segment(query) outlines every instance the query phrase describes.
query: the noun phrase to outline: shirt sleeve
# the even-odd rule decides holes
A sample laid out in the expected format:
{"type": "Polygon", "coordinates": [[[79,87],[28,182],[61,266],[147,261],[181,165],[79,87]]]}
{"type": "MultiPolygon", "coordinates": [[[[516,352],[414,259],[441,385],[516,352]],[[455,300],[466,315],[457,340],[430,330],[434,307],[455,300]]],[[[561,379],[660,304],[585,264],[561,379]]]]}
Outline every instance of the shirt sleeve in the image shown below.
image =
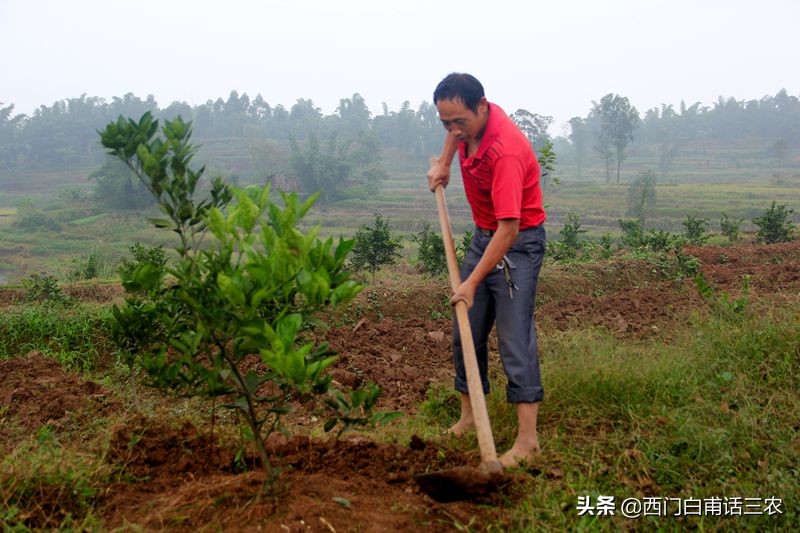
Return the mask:
{"type": "Polygon", "coordinates": [[[506,155],[500,157],[495,163],[493,174],[491,195],[496,219],[520,219],[521,215],[524,172],[524,166],[518,157],[506,155]]]}

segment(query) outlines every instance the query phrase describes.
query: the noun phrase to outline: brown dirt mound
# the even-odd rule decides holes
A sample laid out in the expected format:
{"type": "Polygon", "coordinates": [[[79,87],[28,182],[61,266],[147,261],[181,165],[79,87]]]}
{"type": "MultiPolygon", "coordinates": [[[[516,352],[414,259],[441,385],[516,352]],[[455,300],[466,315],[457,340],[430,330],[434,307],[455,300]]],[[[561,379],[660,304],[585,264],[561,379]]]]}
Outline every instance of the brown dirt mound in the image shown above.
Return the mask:
{"type": "Polygon", "coordinates": [[[124,467],[126,474],[138,478],[150,477],[155,473],[172,477],[191,476],[206,472],[233,471],[234,455],[229,451],[213,443],[211,433],[201,434],[191,422],[184,421],[180,427],[171,427],[162,422],[137,414],[127,421],[112,428],[112,432],[107,459],[110,463],[124,467]]]}
{"type": "MultiPolygon", "coordinates": [[[[661,325],[684,320],[694,311],[704,312],[707,308],[692,279],[686,279],[680,282],[663,281],[648,287],[632,287],[601,295],[575,294],[540,306],[537,310],[539,325],[565,330],[576,326],[603,326],[619,337],[642,337],[658,332],[661,325]]],[[[735,295],[740,294],[745,276],[749,277],[749,285],[753,295],[770,295],[795,289],[800,290],[800,241],[770,245],[746,244],[726,247],[716,246],[687,246],[683,251],[701,260],[701,273],[712,288],[735,295]]]]}
{"type": "MultiPolygon", "coordinates": [[[[67,423],[70,413],[106,412],[114,408],[117,404],[108,390],[96,383],[81,378],[76,374],[67,371],[55,360],[45,357],[38,352],[31,352],[25,356],[0,361],[0,376],[4,376],[0,383],[0,407],[4,407],[16,425],[21,426],[29,433],[47,423],[59,430],[67,423]]],[[[0,437],[10,438],[6,432],[5,424],[0,429],[0,437]]]]}
{"type": "Polygon", "coordinates": [[[800,240],[789,242],[766,245],[762,244],[741,244],[729,246],[686,246],[683,251],[697,258],[705,265],[718,264],[733,265],[779,263],[787,261],[800,261],[800,240]]]}
{"type": "MultiPolygon", "coordinates": [[[[139,481],[115,484],[106,491],[107,496],[97,509],[110,529],[131,522],[147,529],[167,529],[189,530],[210,524],[232,530],[295,531],[372,531],[413,530],[423,526],[433,531],[451,531],[459,523],[477,526],[488,520],[495,522],[502,519],[499,509],[480,507],[470,501],[444,505],[435,503],[416,486],[412,477],[416,473],[477,463],[477,454],[460,452],[416,439],[408,446],[375,443],[358,437],[347,440],[321,442],[306,437],[274,438],[267,445],[275,466],[282,469],[274,494],[262,495],[263,472],[234,473],[218,466],[229,463],[231,453],[212,446],[220,458],[209,461],[208,442],[189,422],[173,429],[141,416],[115,431],[108,459],[116,464],[124,463],[126,472],[135,474],[139,481]]],[[[483,503],[499,503],[501,498],[508,497],[513,479],[509,478],[509,484],[486,498],[483,503]]]]}
{"type": "Polygon", "coordinates": [[[432,382],[439,382],[451,379],[452,322],[446,319],[430,320],[400,320],[384,319],[380,321],[363,321],[355,327],[341,327],[330,330],[323,336],[340,356],[331,371],[335,381],[354,388],[365,382],[373,381],[385,389],[379,404],[379,409],[413,411],[415,405],[424,400],[426,391],[432,382]]]}
{"type": "Polygon", "coordinates": [[[543,305],[537,312],[537,318],[543,327],[552,326],[561,331],[578,326],[601,326],[606,328],[618,337],[640,337],[650,335],[659,331],[659,324],[685,319],[692,310],[705,308],[704,301],[692,286],[670,283],[665,283],[657,287],[635,288],[622,292],[597,297],[581,295],[574,296],[559,302],[543,305]]]}

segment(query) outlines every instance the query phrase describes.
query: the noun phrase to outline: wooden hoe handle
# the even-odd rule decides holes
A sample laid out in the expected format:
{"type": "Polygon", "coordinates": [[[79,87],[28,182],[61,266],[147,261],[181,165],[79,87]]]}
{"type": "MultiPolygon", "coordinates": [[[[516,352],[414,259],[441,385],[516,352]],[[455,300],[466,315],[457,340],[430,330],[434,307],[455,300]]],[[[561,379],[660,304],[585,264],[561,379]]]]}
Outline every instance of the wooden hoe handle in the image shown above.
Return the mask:
{"type": "MultiPolygon", "coordinates": [[[[499,465],[478,367],[477,358],[468,316],[467,304],[463,301],[458,301],[455,305],[456,316],[460,334],[462,350],[466,371],[469,394],[481,456],[482,463],[494,471],[499,465]]],[[[461,280],[443,187],[439,185],[435,190],[439,217],[446,255],[451,286],[454,292],[461,284],[461,280]]]]}

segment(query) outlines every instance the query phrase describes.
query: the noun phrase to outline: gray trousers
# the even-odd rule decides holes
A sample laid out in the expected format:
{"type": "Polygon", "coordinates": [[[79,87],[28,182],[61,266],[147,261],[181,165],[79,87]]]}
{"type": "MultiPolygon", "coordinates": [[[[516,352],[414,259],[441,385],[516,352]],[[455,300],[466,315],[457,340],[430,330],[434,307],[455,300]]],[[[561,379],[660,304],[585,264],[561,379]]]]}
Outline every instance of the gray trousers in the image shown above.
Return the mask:
{"type": "MultiPolygon", "coordinates": [[[[489,393],[487,340],[493,325],[496,324],[500,356],[508,381],[506,389],[507,401],[511,403],[539,402],[543,399],[535,324],[533,317],[538,277],[545,251],[546,235],[542,225],[520,231],[515,242],[506,254],[508,267],[503,269],[495,268],[477,287],[473,304],[468,314],[484,392],[489,393]]],[[[461,268],[462,279],[466,279],[474,269],[492,237],[476,229],[474,236],[461,268]]],[[[454,318],[453,357],[456,374],[455,381],[456,390],[467,393],[468,389],[457,320],[454,318]]]]}

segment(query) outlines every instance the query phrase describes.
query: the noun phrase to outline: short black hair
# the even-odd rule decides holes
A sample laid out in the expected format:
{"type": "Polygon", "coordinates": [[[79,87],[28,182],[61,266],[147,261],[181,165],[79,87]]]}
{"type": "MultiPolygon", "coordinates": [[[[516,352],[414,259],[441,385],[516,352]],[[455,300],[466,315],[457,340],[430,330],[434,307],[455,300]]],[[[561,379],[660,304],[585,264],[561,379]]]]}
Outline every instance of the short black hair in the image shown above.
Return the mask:
{"type": "Polygon", "coordinates": [[[481,99],[485,96],[483,85],[473,76],[466,73],[451,73],[444,78],[437,86],[434,92],[433,97],[434,105],[440,100],[459,100],[469,109],[476,113],[481,99]]]}

